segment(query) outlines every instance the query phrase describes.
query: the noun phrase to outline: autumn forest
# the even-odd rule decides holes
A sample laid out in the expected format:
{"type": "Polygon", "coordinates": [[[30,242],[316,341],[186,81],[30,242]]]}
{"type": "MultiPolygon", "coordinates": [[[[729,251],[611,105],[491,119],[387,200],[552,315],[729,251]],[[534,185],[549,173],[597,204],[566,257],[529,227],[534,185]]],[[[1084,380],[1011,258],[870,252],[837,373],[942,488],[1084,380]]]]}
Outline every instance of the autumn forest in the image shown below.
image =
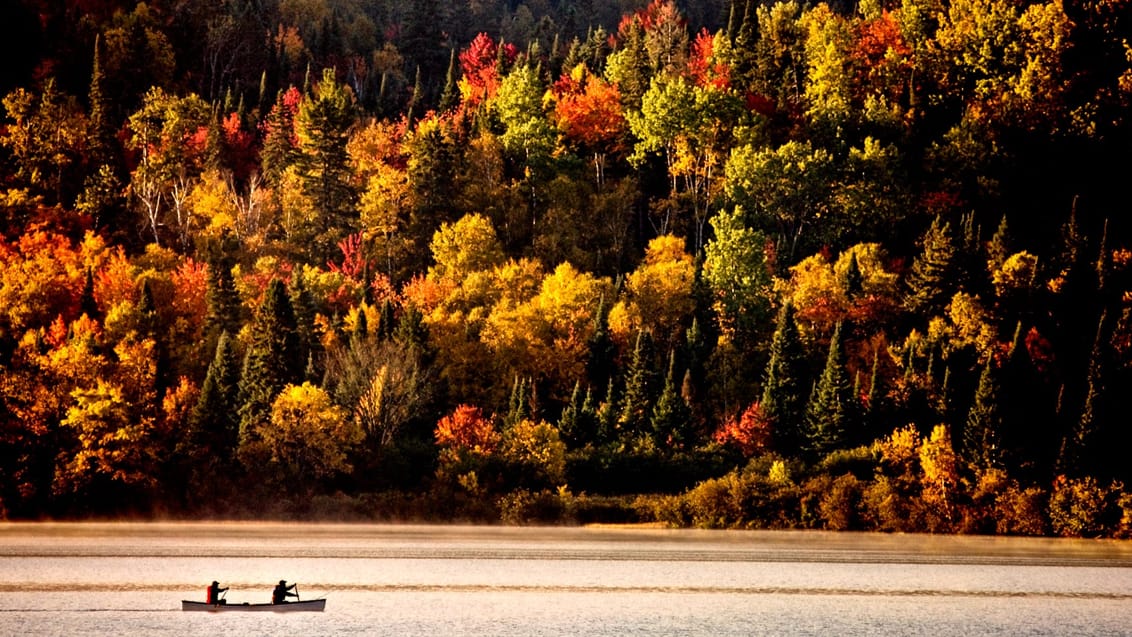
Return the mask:
{"type": "Polygon", "coordinates": [[[517,524],[635,522],[706,528],[783,528],[1132,537],[1132,239],[1132,15],[1128,0],[832,0],[617,0],[212,0],[13,0],[0,7],[0,370],[0,518],[176,517],[456,521],[517,524]]]}

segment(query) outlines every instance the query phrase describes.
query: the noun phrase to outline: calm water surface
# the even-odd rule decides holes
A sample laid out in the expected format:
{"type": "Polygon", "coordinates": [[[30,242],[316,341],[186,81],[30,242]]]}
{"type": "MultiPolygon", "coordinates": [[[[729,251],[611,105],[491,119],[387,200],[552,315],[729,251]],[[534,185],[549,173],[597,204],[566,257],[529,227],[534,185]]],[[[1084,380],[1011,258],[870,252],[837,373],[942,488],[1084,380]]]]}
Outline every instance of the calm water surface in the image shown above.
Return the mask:
{"type": "Polygon", "coordinates": [[[723,532],[588,528],[546,529],[527,528],[213,523],[185,524],[0,524],[0,635],[712,635],[1132,635],[1132,542],[780,532],[723,532]],[[214,579],[229,587],[229,602],[268,602],[272,584],[282,578],[298,583],[302,598],[327,597],[325,613],[182,613],[180,599],[204,599],[205,585],[214,579]]]}

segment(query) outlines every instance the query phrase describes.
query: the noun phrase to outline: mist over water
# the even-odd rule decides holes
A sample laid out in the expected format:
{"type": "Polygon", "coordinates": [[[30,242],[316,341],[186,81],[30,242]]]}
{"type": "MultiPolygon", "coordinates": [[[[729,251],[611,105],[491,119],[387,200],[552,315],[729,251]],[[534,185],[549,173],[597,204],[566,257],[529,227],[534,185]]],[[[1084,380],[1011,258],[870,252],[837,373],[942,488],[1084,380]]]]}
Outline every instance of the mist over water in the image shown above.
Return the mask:
{"type": "Polygon", "coordinates": [[[0,634],[71,635],[285,634],[290,635],[392,634],[397,635],[1019,635],[1123,635],[1132,627],[1132,545],[1127,542],[1008,538],[780,532],[675,531],[644,529],[202,523],[105,524],[0,524],[0,634]],[[205,586],[214,579],[231,588],[226,597],[232,603],[269,601],[272,585],[280,579],[297,582],[301,598],[327,597],[325,613],[181,613],[180,599],[204,600],[205,586]]]}

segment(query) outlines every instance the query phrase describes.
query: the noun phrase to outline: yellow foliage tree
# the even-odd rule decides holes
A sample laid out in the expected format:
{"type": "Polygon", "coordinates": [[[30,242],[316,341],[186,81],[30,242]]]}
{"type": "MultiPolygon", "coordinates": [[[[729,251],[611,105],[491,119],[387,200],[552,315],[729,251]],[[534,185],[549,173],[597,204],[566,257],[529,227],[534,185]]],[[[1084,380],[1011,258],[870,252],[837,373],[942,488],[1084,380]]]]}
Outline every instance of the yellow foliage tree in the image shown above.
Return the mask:
{"type": "Polygon", "coordinates": [[[313,488],[311,482],[349,471],[348,453],[363,440],[362,429],[333,403],[329,395],[320,388],[305,382],[301,385],[287,385],[273,402],[270,424],[258,428],[258,440],[269,463],[268,468],[277,472],[275,478],[284,480],[300,490],[313,488]]]}

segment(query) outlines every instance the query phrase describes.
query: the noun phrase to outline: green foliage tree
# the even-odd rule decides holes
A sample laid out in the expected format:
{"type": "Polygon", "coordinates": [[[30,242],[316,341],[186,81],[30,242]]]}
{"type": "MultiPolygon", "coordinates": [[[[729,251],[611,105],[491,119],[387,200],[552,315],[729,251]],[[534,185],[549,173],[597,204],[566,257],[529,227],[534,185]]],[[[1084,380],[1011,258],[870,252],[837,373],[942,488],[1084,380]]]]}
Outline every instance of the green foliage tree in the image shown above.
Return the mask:
{"type": "Polygon", "coordinates": [[[988,359],[981,372],[973,403],[968,414],[963,434],[963,446],[964,456],[971,465],[982,469],[993,468],[1001,465],[1001,448],[1000,437],[1004,426],[1000,403],[1000,382],[992,359],[988,359]]]}
{"type": "Polygon", "coordinates": [[[668,369],[663,388],[653,408],[650,422],[654,441],[659,448],[682,448],[693,443],[691,427],[691,412],[680,391],[680,383],[677,379],[676,355],[674,350],[670,355],[668,369]]]}
{"type": "Polygon", "coordinates": [[[256,441],[256,434],[270,418],[272,405],[277,395],[285,386],[295,383],[301,378],[305,361],[301,360],[294,312],[282,280],[272,279],[251,325],[250,338],[240,379],[239,390],[240,442],[241,452],[256,441]]]}
{"type": "Polygon", "coordinates": [[[919,243],[922,252],[916,257],[906,280],[907,292],[904,301],[905,309],[917,316],[933,316],[942,311],[953,291],[952,277],[956,250],[949,223],[936,216],[924,234],[919,243]]]}
{"type": "Polygon", "coordinates": [[[826,363],[810,397],[805,416],[807,441],[806,448],[814,457],[820,457],[857,441],[855,428],[856,397],[852,395],[852,386],[845,365],[844,346],[842,342],[842,326],[838,323],[831,338],[826,363]]]}
{"type": "Polygon", "coordinates": [[[771,343],[770,356],[764,377],[762,397],[760,403],[762,414],[774,424],[775,447],[784,453],[800,449],[804,440],[803,431],[805,354],[795,321],[793,305],[788,299],[778,313],[776,328],[771,343]]]}
{"type": "Polygon", "coordinates": [[[302,100],[295,118],[294,127],[297,144],[296,164],[303,191],[313,206],[313,210],[305,211],[306,221],[302,237],[296,237],[296,243],[306,246],[305,257],[313,263],[324,263],[335,254],[339,242],[357,230],[358,214],[355,204],[357,199],[348,162],[347,144],[351,129],[356,122],[355,99],[350,88],[338,82],[332,69],[325,69],[313,95],[302,100]]]}

